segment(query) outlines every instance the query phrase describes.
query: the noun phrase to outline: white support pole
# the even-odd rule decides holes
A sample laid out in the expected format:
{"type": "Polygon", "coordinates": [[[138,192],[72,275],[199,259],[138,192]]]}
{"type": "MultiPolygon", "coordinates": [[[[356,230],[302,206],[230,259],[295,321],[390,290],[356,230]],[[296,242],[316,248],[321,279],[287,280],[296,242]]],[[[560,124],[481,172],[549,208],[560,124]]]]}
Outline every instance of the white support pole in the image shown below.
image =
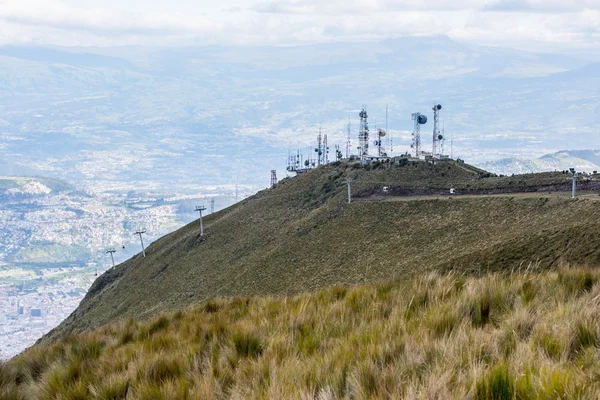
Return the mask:
{"type": "Polygon", "coordinates": [[[203,224],[202,211],[206,211],[206,207],[202,206],[197,206],[195,210],[195,211],[199,212],[200,216],[200,236],[202,237],[204,236],[203,231],[203,224]]]}
{"type": "Polygon", "coordinates": [[[115,265],[114,257],[113,254],[117,251],[113,249],[109,249],[108,251],[107,249],[107,253],[109,253],[111,257],[112,265],[113,268],[115,265]]]}
{"type": "Polygon", "coordinates": [[[352,179],[347,179],[344,183],[348,184],[347,185],[347,194],[348,202],[350,205],[351,201],[351,187],[352,179]]]}
{"type": "Polygon", "coordinates": [[[146,257],[145,249],[143,241],[143,239],[142,235],[147,232],[146,231],[145,229],[141,231],[137,231],[135,234],[139,235],[140,240],[142,249],[143,257],[146,257]]]}

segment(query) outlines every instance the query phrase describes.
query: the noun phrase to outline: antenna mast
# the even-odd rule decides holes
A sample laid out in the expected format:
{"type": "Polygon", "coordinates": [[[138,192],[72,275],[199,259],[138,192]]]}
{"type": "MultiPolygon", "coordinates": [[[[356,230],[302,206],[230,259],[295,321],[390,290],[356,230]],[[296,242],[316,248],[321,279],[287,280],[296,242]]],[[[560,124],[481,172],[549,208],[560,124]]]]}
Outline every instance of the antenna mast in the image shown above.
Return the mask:
{"type": "Polygon", "coordinates": [[[387,155],[384,148],[382,147],[383,143],[383,139],[386,135],[386,131],[380,128],[378,129],[377,130],[378,139],[374,142],[378,149],[378,156],[381,157],[386,157],[387,155]]]}
{"type": "Polygon", "coordinates": [[[443,138],[440,131],[439,124],[439,113],[442,108],[441,104],[435,104],[432,109],[434,114],[433,129],[433,142],[432,155],[432,159],[436,159],[436,155],[439,155],[438,150],[439,150],[441,141],[443,138]]]}
{"type": "Polygon", "coordinates": [[[271,187],[274,187],[277,183],[277,181],[276,170],[271,170],[271,187]]]}
{"type": "Polygon", "coordinates": [[[393,147],[391,138],[391,134],[389,133],[388,126],[388,106],[386,103],[386,114],[385,131],[388,135],[387,141],[389,146],[390,146],[390,156],[393,156],[393,147]]]}
{"type": "Polygon", "coordinates": [[[328,145],[327,134],[324,135],[323,146],[323,164],[326,165],[329,163],[328,155],[329,151],[328,145]]]}
{"type": "Polygon", "coordinates": [[[411,147],[415,149],[415,158],[419,158],[421,147],[420,129],[420,125],[427,123],[427,116],[423,115],[418,112],[411,114],[411,116],[414,122],[414,127],[412,135],[413,143],[412,141],[411,147]]]}
{"type": "Polygon", "coordinates": [[[351,139],[351,123],[349,119],[347,129],[347,134],[346,153],[346,159],[349,159],[350,155],[351,139]]]}
{"type": "Polygon", "coordinates": [[[315,147],[315,151],[317,154],[317,166],[320,166],[322,162],[323,151],[322,144],[322,140],[321,127],[319,127],[319,131],[317,139],[318,144],[316,149],[315,147]]]}
{"type": "Polygon", "coordinates": [[[451,139],[451,159],[453,159],[453,134],[452,132],[451,139]]]}
{"type": "Polygon", "coordinates": [[[360,146],[359,145],[361,161],[363,164],[365,161],[365,157],[368,156],[369,139],[368,116],[366,109],[363,105],[363,108],[359,114],[360,118],[360,126],[359,133],[358,137],[360,146]]]}

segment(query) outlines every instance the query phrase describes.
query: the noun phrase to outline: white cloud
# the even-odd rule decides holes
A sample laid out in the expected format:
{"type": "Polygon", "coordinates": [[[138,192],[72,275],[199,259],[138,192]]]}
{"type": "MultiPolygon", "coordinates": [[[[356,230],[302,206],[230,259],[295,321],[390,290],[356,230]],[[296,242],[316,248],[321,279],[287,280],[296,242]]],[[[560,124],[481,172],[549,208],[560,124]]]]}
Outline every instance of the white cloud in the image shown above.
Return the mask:
{"type": "Polygon", "coordinates": [[[180,33],[193,32],[197,33],[210,32],[224,28],[222,23],[219,23],[204,15],[199,14],[190,16],[182,13],[149,13],[103,9],[74,8],[61,1],[47,1],[25,0],[26,1],[0,3],[0,18],[7,22],[31,26],[63,29],[82,30],[106,33],[126,33],[147,34],[180,33]]]}
{"type": "Polygon", "coordinates": [[[577,0],[569,2],[562,0],[460,0],[453,1],[439,0],[420,1],[416,0],[335,0],[331,1],[309,0],[268,0],[257,4],[254,8],[257,12],[272,13],[305,14],[323,13],[328,14],[366,14],[372,12],[417,11],[512,11],[547,12],[573,12],[600,8],[600,0],[577,0]]]}
{"type": "Polygon", "coordinates": [[[488,0],[484,7],[481,8],[486,11],[494,11],[515,12],[530,11],[550,13],[571,13],[581,11],[588,9],[600,9],[600,0],[578,0],[574,1],[556,0],[488,0]]]}
{"type": "Polygon", "coordinates": [[[289,44],[361,40],[376,40],[400,36],[446,34],[453,38],[474,43],[517,47],[531,50],[560,51],[567,49],[590,49],[600,54],[600,0],[574,0],[568,3],[563,0],[432,0],[428,1],[408,0],[245,0],[243,8],[233,7],[232,0],[206,5],[190,0],[154,1],[128,0],[87,0],[76,3],[72,0],[0,0],[0,43],[27,43],[65,45],[94,45],[105,46],[130,44],[149,45],[212,44],[289,44]]]}

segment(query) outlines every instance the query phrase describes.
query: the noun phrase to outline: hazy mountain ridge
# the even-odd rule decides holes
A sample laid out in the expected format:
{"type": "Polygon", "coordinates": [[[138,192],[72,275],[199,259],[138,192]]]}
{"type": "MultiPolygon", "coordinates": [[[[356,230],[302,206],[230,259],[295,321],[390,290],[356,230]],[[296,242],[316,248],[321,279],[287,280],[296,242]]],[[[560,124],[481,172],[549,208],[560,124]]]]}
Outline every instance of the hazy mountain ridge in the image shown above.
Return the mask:
{"type": "Polygon", "coordinates": [[[574,167],[577,171],[590,173],[600,170],[600,151],[594,150],[564,150],[559,152],[545,155],[536,159],[516,158],[507,158],[495,161],[479,163],[477,165],[484,169],[500,174],[517,174],[567,170],[574,167]]]}
{"type": "MultiPolygon", "coordinates": [[[[407,151],[412,127],[410,113],[418,110],[428,113],[434,100],[444,104],[443,117],[447,138],[453,138],[453,154],[471,161],[484,161],[499,155],[537,156],[568,144],[589,148],[597,127],[600,79],[586,63],[573,58],[459,44],[445,37],[427,38],[405,38],[377,43],[331,44],[289,47],[256,47],[138,48],[76,49],[0,48],[0,93],[5,98],[0,135],[0,172],[49,175],[72,181],[89,180],[129,183],[133,189],[150,180],[166,189],[188,185],[244,183],[267,186],[270,168],[283,172],[287,150],[313,146],[318,124],[329,136],[330,146],[344,141],[349,116],[353,122],[352,139],[356,142],[356,109],[367,103],[372,127],[385,124],[385,105],[389,105],[389,127],[394,135],[395,152],[407,151]]],[[[431,126],[426,125],[423,130],[425,147],[431,126]]]]}

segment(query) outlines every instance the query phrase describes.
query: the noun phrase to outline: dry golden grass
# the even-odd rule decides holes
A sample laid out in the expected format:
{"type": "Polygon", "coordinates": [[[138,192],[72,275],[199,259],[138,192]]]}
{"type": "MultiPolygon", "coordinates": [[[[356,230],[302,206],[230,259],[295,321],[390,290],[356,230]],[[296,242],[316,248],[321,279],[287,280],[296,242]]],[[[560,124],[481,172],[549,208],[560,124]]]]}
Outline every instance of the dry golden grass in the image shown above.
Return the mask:
{"type": "Polygon", "coordinates": [[[383,283],[349,288],[335,287],[312,294],[280,299],[266,298],[240,298],[210,301],[199,307],[160,316],[148,322],[140,323],[132,319],[107,326],[90,333],[71,336],[49,346],[36,346],[0,367],[0,399],[210,399],[214,398],[313,399],[373,399],[396,398],[451,399],[600,399],[600,324],[598,318],[600,295],[600,270],[564,267],[554,272],[524,272],[501,276],[492,274],[479,278],[431,273],[408,281],[383,283]]]}

